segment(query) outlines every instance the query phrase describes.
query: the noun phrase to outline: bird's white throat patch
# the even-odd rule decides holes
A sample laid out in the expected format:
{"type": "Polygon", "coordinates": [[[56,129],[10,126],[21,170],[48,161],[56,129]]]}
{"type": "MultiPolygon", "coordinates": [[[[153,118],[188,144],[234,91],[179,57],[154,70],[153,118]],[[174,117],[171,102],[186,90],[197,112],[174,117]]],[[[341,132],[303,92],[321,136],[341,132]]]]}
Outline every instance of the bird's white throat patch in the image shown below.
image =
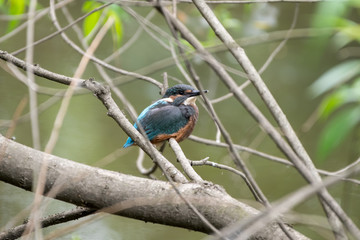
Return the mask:
{"type": "Polygon", "coordinates": [[[196,99],[195,95],[194,97],[190,97],[188,98],[184,101],[184,105],[187,105],[194,104],[196,100],[196,99]]]}

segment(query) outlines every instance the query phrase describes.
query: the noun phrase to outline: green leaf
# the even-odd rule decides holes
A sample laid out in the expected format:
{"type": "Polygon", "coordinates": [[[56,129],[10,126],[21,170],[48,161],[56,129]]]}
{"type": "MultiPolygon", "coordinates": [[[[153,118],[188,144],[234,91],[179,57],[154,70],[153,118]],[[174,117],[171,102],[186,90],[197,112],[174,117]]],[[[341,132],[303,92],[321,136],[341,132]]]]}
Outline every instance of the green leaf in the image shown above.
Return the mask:
{"type": "Polygon", "coordinates": [[[332,119],[329,122],[324,129],[320,136],[319,143],[317,151],[317,155],[320,160],[324,160],[334,149],[340,145],[360,121],[360,107],[358,106],[352,108],[346,109],[340,112],[332,119]]]}
{"type": "MultiPolygon", "coordinates": [[[[22,1],[16,0],[8,0],[7,4],[8,4],[9,7],[8,12],[9,15],[17,15],[24,14],[26,9],[27,4],[28,6],[29,1],[21,0],[22,1]]],[[[11,20],[8,25],[7,32],[9,32],[13,30],[18,25],[20,21],[18,20],[11,20]]]]}
{"type": "MultiPolygon", "coordinates": [[[[84,36],[87,36],[93,31],[99,20],[102,12],[102,9],[101,11],[97,11],[93,13],[87,17],[85,19],[83,22],[83,32],[84,36]]],[[[85,1],[82,7],[82,11],[87,13],[91,11],[100,6],[101,6],[101,4],[93,1],[85,1]]]]}
{"type": "Polygon", "coordinates": [[[83,23],[83,32],[84,36],[86,36],[90,34],[91,32],[95,27],[98,22],[101,15],[101,13],[97,11],[93,13],[87,17],[85,19],[83,23]]]}
{"type": "Polygon", "coordinates": [[[101,6],[101,4],[96,2],[97,1],[89,0],[87,2],[86,0],[83,4],[82,9],[83,12],[89,12],[95,9],[96,8],[101,6]]]}
{"type": "Polygon", "coordinates": [[[118,46],[121,42],[123,35],[122,27],[122,23],[120,18],[115,18],[115,20],[112,28],[114,41],[115,42],[116,42],[118,46]]]}
{"type": "Polygon", "coordinates": [[[360,73],[360,60],[351,60],[342,63],[332,68],[319,77],[309,88],[310,93],[314,98],[336,87],[345,82],[350,80],[360,73]]]}
{"type": "Polygon", "coordinates": [[[339,108],[347,104],[352,103],[360,103],[360,77],[358,77],[351,86],[349,85],[343,86],[338,89],[324,98],[320,104],[318,112],[320,117],[323,119],[325,119],[332,113],[339,108]]]}
{"type": "Polygon", "coordinates": [[[123,35],[122,16],[126,16],[126,14],[120,6],[116,5],[111,5],[109,9],[108,16],[114,19],[114,23],[112,29],[112,33],[114,41],[115,42],[119,45],[122,39],[123,35]]]}
{"type": "Polygon", "coordinates": [[[360,8],[360,1],[358,0],[349,0],[349,4],[354,7],[360,8]]]}
{"type": "Polygon", "coordinates": [[[345,16],[347,11],[349,10],[349,5],[341,1],[337,2],[335,2],[335,1],[330,3],[326,2],[322,2],[318,4],[317,5],[316,14],[315,14],[312,22],[312,26],[316,28],[317,27],[333,27],[337,26],[339,18],[345,16]]]}
{"type": "Polygon", "coordinates": [[[360,25],[358,24],[350,24],[346,26],[341,28],[340,31],[343,34],[349,37],[350,39],[359,41],[360,43],[360,25]]]}
{"type": "MultiPolygon", "coordinates": [[[[102,10],[93,13],[84,20],[83,25],[83,31],[85,36],[87,36],[93,31],[94,31],[98,24],[104,24],[111,17],[114,21],[112,28],[111,27],[113,40],[118,46],[123,38],[123,33],[122,18],[127,18],[127,14],[120,6],[116,5],[112,5],[102,10]]],[[[82,10],[85,12],[89,12],[102,5],[98,2],[92,1],[86,1],[83,5],[82,10]]]]}
{"type": "Polygon", "coordinates": [[[348,89],[347,89],[342,88],[337,91],[325,97],[320,104],[319,109],[319,116],[324,119],[326,118],[333,112],[338,108],[343,105],[346,100],[346,94],[348,91],[348,89]]]}
{"type": "Polygon", "coordinates": [[[114,5],[114,4],[110,6],[109,5],[109,10],[110,14],[109,12],[110,15],[114,15],[118,18],[120,19],[124,19],[124,21],[129,20],[130,18],[127,12],[122,9],[119,5],[114,5]]]}

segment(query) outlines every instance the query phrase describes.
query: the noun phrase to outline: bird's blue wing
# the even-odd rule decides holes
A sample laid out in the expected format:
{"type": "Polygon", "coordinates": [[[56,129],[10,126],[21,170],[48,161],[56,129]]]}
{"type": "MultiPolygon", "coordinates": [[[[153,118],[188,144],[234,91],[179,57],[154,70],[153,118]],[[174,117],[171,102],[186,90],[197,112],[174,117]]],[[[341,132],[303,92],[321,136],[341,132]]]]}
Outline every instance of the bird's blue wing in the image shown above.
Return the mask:
{"type": "MultiPolygon", "coordinates": [[[[167,102],[162,100],[158,100],[158,101],[146,108],[138,117],[137,121],[143,128],[149,140],[151,140],[160,134],[171,134],[176,132],[180,129],[185,126],[188,120],[186,117],[184,117],[179,107],[177,107],[167,102]]],[[[128,147],[134,144],[134,141],[129,137],[125,143],[124,148],[128,147]]],[[[133,126],[138,129],[136,122],[133,126]]]]}
{"type": "Polygon", "coordinates": [[[184,117],[179,107],[169,104],[165,105],[150,109],[149,111],[139,122],[143,127],[150,141],[151,140],[160,134],[172,134],[178,132],[178,130],[185,126],[188,120],[188,119],[184,117]]]}
{"type": "MultiPolygon", "coordinates": [[[[154,109],[160,108],[163,106],[169,105],[169,103],[165,101],[160,99],[143,110],[139,116],[138,116],[137,120],[134,124],[134,126],[138,131],[139,129],[137,123],[138,122],[144,127],[143,119],[148,119],[149,112],[150,112],[154,109]]],[[[126,142],[123,147],[124,148],[126,148],[133,145],[134,143],[134,142],[129,136],[126,142]]],[[[153,138],[147,137],[151,140],[153,138]]],[[[151,113],[150,115],[152,115],[151,113]]],[[[146,133],[146,130],[145,131],[146,133]]]]}

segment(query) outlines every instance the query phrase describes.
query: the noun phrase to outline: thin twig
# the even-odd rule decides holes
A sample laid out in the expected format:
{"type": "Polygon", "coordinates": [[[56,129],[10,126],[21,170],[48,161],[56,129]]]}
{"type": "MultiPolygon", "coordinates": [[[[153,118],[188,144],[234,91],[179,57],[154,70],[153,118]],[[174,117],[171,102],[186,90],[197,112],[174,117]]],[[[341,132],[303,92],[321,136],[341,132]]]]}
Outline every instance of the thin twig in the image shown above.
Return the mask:
{"type": "Polygon", "coordinates": [[[274,50],[270,55],[263,65],[259,70],[259,74],[261,75],[268,67],[271,63],[277,54],[278,54],[288,41],[291,34],[296,25],[297,19],[298,21],[299,8],[299,4],[296,4],[295,6],[295,10],[293,18],[291,25],[286,34],[284,38],[280,43],[274,50]]]}
{"type": "MultiPolygon", "coordinates": [[[[124,52],[133,45],[136,41],[141,35],[144,30],[145,29],[141,26],[140,28],[139,26],[135,33],[131,36],[131,38],[118,49],[111,54],[111,55],[104,59],[105,62],[109,62],[113,60],[124,52]]],[[[154,10],[153,10],[149,12],[149,13],[145,18],[146,21],[148,21],[154,17],[156,11],[154,10]]]]}
{"type": "MultiPolygon", "coordinates": [[[[66,212],[59,213],[40,219],[40,224],[42,228],[71,221],[76,220],[80,218],[85,217],[93,213],[97,210],[80,207],[77,208],[66,212]]],[[[12,228],[0,233],[0,240],[15,239],[16,239],[22,236],[28,223],[24,223],[24,224],[12,228]]]]}
{"type": "Polygon", "coordinates": [[[191,166],[190,162],[189,161],[186,157],[180,146],[177,141],[173,138],[169,138],[169,143],[175,154],[184,171],[191,180],[198,182],[202,182],[204,181],[194,170],[191,166]]]}
{"type": "Polygon", "coordinates": [[[250,190],[250,191],[254,196],[255,199],[259,198],[256,194],[255,196],[256,192],[253,188],[250,182],[244,173],[234,168],[230,167],[226,165],[221,164],[210,161],[208,161],[208,158],[205,158],[205,159],[197,161],[190,161],[191,166],[201,166],[205,165],[210,166],[221,169],[229,171],[243,178],[244,181],[250,190]]]}
{"type": "Polygon", "coordinates": [[[6,132],[5,136],[6,138],[10,138],[12,137],[19,119],[20,116],[26,106],[28,102],[28,97],[24,96],[26,97],[23,97],[16,108],[12,117],[12,119],[9,127],[6,132]]]}
{"type": "Polygon", "coordinates": [[[156,163],[153,163],[153,166],[151,168],[147,169],[143,166],[143,164],[145,156],[144,152],[139,148],[139,152],[138,157],[136,161],[136,165],[140,173],[144,175],[148,176],[153,179],[154,179],[154,176],[152,176],[152,172],[153,174],[156,170],[158,166],[156,163]]]}
{"type": "MultiPolygon", "coordinates": [[[[40,150],[41,147],[40,142],[40,134],[38,114],[37,107],[37,102],[38,102],[36,93],[32,88],[28,88],[29,94],[30,111],[31,119],[30,117],[33,145],[35,149],[40,150]]],[[[34,41],[35,29],[35,24],[34,15],[37,2],[36,0],[31,0],[30,3],[28,15],[28,21],[26,39],[26,44],[31,46],[34,41]]],[[[26,60],[29,64],[33,64],[34,48],[30,47],[31,48],[27,48],[26,55],[26,60]]],[[[29,85],[33,84],[35,81],[34,75],[32,71],[27,71],[27,81],[29,85]]]]}
{"type": "Polygon", "coordinates": [[[152,23],[147,19],[139,15],[137,12],[130,8],[125,6],[122,6],[124,10],[126,10],[140,25],[149,35],[151,37],[163,47],[164,49],[168,50],[171,48],[164,42],[167,40],[172,39],[171,36],[156,25],[152,23]],[[163,41],[160,37],[161,35],[164,39],[163,41]]]}

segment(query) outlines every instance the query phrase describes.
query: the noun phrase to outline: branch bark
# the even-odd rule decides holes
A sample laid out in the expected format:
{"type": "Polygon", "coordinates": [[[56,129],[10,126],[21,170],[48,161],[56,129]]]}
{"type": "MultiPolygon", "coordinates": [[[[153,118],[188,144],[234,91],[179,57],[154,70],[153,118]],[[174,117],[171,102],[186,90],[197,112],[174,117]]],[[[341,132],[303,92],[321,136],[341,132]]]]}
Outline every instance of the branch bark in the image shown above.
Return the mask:
{"type": "MultiPolygon", "coordinates": [[[[141,178],[92,167],[41,152],[25,146],[0,136],[0,180],[30,191],[33,184],[33,177],[45,161],[48,167],[46,179],[45,194],[55,187],[61,186],[55,198],[79,206],[97,209],[118,215],[151,222],[185,228],[206,233],[211,233],[209,227],[203,223],[181,199],[168,182],[141,178]]],[[[176,183],[179,190],[214,226],[220,229],[246,217],[258,214],[257,210],[232,198],[219,186],[207,183],[188,183],[182,184],[176,183]]],[[[286,237],[275,222],[253,235],[252,239],[286,239],[286,237]]],[[[304,236],[289,227],[288,231],[292,232],[296,239],[308,239],[304,236]]]]}

